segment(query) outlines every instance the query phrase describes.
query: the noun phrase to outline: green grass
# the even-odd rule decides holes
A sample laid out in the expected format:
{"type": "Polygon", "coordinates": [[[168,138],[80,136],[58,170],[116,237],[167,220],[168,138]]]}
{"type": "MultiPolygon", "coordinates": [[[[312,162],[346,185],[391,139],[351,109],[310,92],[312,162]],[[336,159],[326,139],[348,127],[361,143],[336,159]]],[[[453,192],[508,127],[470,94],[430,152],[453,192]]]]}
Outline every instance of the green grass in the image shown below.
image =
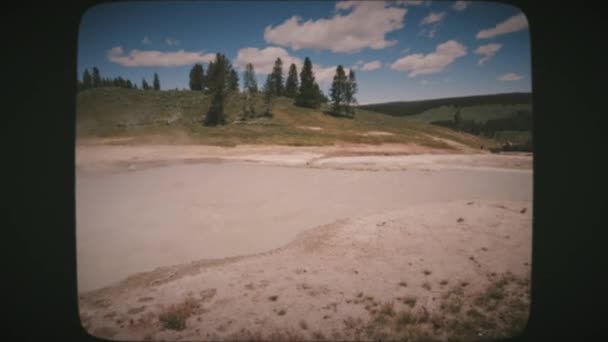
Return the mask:
{"type": "MultiPolygon", "coordinates": [[[[509,117],[514,113],[521,110],[526,110],[531,111],[531,105],[527,104],[501,105],[503,104],[492,104],[490,105],[481,105],[465,107],[461,109],[461,116],[462,120],[472,120],[479,123],[484,123],[489,120],[509,117]]],[[[434,121],[453,120],[456,109],[454,106],[440,106],[425,111],[415,115],[407,116],[407,120],[412,120],[429,123],[434,121]]]]}
{"type": "MultiPolygon", "coordinates": [[[[230,95],[226,102],[225,109],[228,125],[209,128],[201,124],[210,104],[209,97],[200,92],[188,91],[146,91],[116,88],[98,88],[80,92],[77,96],[76,107],[77,138],[100,137],[132,137],[131,143],[189,143],[228,146],[243,144],[270,144],[304,146],[332,145],[339,142],[370,144],[395,143],[414,143],[429,147],[449,149],[453,148],[444,142],[431,137],[449,139],[477,149],[480,145],[491,146],[495,141],[404,118],[385,115],[357,107],[354,119],[334,117],[323,113],[325,106],[316,110],[294,106],[292,99],[280,98],[275,101],[272,112],[273,118],[250,120],[243,124],[236,123],[241,119],[243,97],[239,95],[230,95]],[[364,135],[371,131],[382,131],[394,134],[382,136],[364,135]],[[321,130],[306,129],[305,126],[320,127],[321,130]]],[[[255,106],[256,112],[262,112],[263,104],[261,98],[256,98],[255,106]]]]}

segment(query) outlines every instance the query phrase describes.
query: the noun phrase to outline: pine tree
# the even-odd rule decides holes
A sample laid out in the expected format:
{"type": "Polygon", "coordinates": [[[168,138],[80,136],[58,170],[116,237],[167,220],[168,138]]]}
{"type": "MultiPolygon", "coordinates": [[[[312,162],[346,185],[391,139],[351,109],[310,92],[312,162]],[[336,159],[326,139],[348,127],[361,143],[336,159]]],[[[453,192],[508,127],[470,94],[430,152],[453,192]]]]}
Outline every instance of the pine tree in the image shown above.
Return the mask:
{"type": "Polygon", "coordinates": [[[93,67],[92,82],[92,87],[95,88],[99,87],[102,85],[101,82],[101,78],[99,70],[97,67],[93,67]]]}
{"type": "Polygon", "coordinates": [[[345,109],[346,106],[347,78],[342,65],[338,65],[337,69],[332,82],[330,90],[330,95],[332,103],[331,110],[334,114],[341,115],[345,109]]]}
{"type": "Polygon", "coordinates": [[[268,74],[263,90],[265,109],[265,114],[269,115],[272,111],[272,106],[274,98],[277,96],[276,91],[277,88],[275,83],[276,79],[272,74],[268,74]]]}
{"type": "Polygon", "coordinates": [[[205,117],[204,124],[214,126],[224,124],[226,123],[224,111],[224,103],[229,90],[229,79],[231,67],[230,63],[224,54],[217,53],[213,64],[209,66],[207,78],[209,92],[212,96],[210,108],[205,117]]]}
{"type": "Polygon", "coordinates": [[[357,103],[355,96],[358,90],[358,86],[356,80],[354,71],[351,69],[348,76],[345,98],[346,102],[346,110],[348,114],[354,117],[354,107],[357,103]]]}
{"type": "Polygon", "coordinates": [[[205,77],[204,73],[204,69],[202,65],[198,63],[193,66],[193,67],[190,72],[189,76],[190,80],[189,82],[189,86],[191,90],[196,90],[198,91],[203,90],[204,77],[205,77]]]}
{"type": "Polygon", "coordinates": [[[297,69],[296,65],[292,63],[289,69],[288,76],[286,80],[285,87],[285,95],[286,97],[294,99],[297,95],[298,89],[298,78],[297,69]]]}
{"type": "Polygon", "coordinates": [[[296,97],[295,102],[296,105],[309,108],[318,108],[320,104],[320,100],[318,84],[316,83],[310,59],[306,56],[302,70],[300,74],[300,86],[298,94],[296,97]]]}
{"type": "Polygon", "coordinates": [[[83,75],[83,82],[82,80],[83,89],[88,89],[92,88],[92,78],[88,70],[88,69],[85,68],[83,75]]]}
{"type": "Polygon", "coordinates": [[[243,104],[243,115],[245,119],[251,115],[255,114],[254,103],[255,94],[259,93],[258,92],[257,80],[256,80],[254,68],[252,64],[248,63],[243,74],[243,90],[245,93],[245,100],[243,104]]]}
{"type": "Polygon", "coordinates": [[[273,79],[273,83],[275,87],[275,89],[274,93],[278,96],[283,96],[285,91],[283,80],[282,61],[280,58],[277,58],[274,65],[271,75],[273,79]]]}
{"type": "Polygon", "coordinates": [[[133,85],[131,81],[129,80],[126,81],[126,86],[128,89],[132,89],[133,87],[133,85]]]}
{"type": "Polygon", "coordinates": [[[211,79],[210,75],[212,75],[214,66],[214,62],[212,61],[208,63],[207,72],[204,76],[203,79],[203,86],[202,90],[209,92],[210,90],[210,82],[211,84],[210,77],[211,79]]]}
{"type": "Polygon", "coordinates": [[[158,91],[159,89],[160,91],[160,82],[157,73],[154,73],[153,85],[153,89],[158,91]]]}
{"type": "Polygon", "coordinates": [[[256,80],[254,68],[252,64],[248,63],[244,72],[243,75],[244,90],[250,94],[254,94],[258,92],[257,80],[256,80]]]}
{"type": "Polygon", "coordinates": [[[239,79],[238,74],[235,70],[231,68],[229,76],[229,90],[232,92],[238,92],[239,90],[239,79]]]}
{"type": "Polygon", "coordinates": [[[146,80],[144,79],[142,79],[142,89],[145,90],[149,90],[149,86],[146,80]]]}

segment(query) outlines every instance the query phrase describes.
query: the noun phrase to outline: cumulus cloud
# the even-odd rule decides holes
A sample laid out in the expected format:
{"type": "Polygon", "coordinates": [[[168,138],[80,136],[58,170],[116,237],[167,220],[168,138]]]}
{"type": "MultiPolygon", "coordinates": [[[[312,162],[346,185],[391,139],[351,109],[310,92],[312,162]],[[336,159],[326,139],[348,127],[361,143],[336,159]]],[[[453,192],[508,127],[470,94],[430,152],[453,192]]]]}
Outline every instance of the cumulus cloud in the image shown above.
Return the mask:
{"type": "Polygon", "coordinates": [[[478,62],[479,65],[483,65],[486,61],[493,57],[501,48],[503,44],[499,44],[493,43],[491,44],[483,45],[478,47],[474,52],[474,53],[482,56],[482,57],[478,62]]]}
{"type": "Polygon", "coordinates": [[[363,66],[361,68],[362,71],[369,71],[376,70],[380,68],[381,68],[382,64],[380,61],[376,60],[363,64],[363,66]]]}
{"type": "Polygon", "coordinates": [[[170,67],[188,65],[196,63],[212,61],[215,57],[215,54],[211,53],[204,54],[203,51],[197,52],[188,52],[181,50],[174,52],[166,52],[150,50],[146,51],[136,50],[138,49],[131,50],[128,54],[124,54],[124,50],[118,45],[107,52],[107,58],[112,62],[129,67],[148,67],[152,66],[165,67],[170,67]]]}
{"type": "MultiPolygon", "coordinates": [[[[281,58],[285,74],[291,64],[295,64],[299,73],[303,67],[303,62],[300,58],[289,55],[288,51],[280,47],[269,47],[262,49],[249,47],[240,49],[233,64],[241,70],[244,70],[247,64],[251,62],[257,75],[265,75],[270,74],[277,58],[281,58]]],[[[335,72],[336,66],[324,67],[318,64],[313,64],[313,70],[317,83],[323,83],[330,82],[333,78],[335,72]]],[[[345,68],[346,72],[349,72],[350,68],[345,68]]]]}
{"type": "Polygon", "coordinates": [[[148,45],[152,43],[152,41],[148,38],[150,37],[145,36],[142,41],[142,43],[148,45]]]}
{"type": "Polygon", "coordinates": [[[391,65],[391,69],[404,72],[409,72],[408,77],[414,77],[418,75],[438,73],[457,59],[468,54],[465,46],[453,40],[451,40],[440,44],[436,47],[435,51],[426,55],[422,54],[413,54],[405,56],[397,60],[391,65]]]}
{"type": "Polygon", "coordinates": [[[234,62],[234,65],[243,71],[248,63],[252,64],[256,73],[262,75],[271,73],[272,69],[277,58],[281,58],[285,70],[293,63],[298,67],[298,72],[301,70],[302,60],[296,57],[290,56],[288,52],[284,48],[278,47],[269,47],[262,49],[249,47],[240,49],[237,53],[237,56],[234,62]]]}
{"type": "Polygon", "coordinates": [[[523,79],[523,76],[513,73],[506,73],[498,78],[499,81],[517,81],[523,79]]]}
{"type": "Polygon", "coordinates": [[[381,1],[340,1],[335,5],[336,12],[333,17],[304,21],[300,16],[293,16],[275,27],[267,26],[264,32],[264,37],[266,42],[298,50],[306,48],[344,53],[354,53],[366,48],[377,50],[386,48],[397,44],[397,40],[385,40],[385,34],[403,28],[407,8],[390,7],[388,3],[381,1]]]}
{"type": "Polygon", "coordinates": [[[472,2],[473,1],[466,1],[458,0],[460,1],[456,1],[452,6],[453,9],[457,11],[462,11],[468,7],[472,2]]]}
{"type": "Polygon", "coordinates": [[[421,22],[421,25],[435,24],[443,20],[446,14],[445,12],[440,12],[438,13],[432,12],[424,18],[421,22]]]}
{"type": "Polygon", "coordinates": [[[376,60],[369,62],[365,63],[364,61],[360,60],[352,67],[353,70],[357,70],[368,71],[376,70],[382,67],[382,62],[376,60]]]}
{"type": "Polygon", "coordinates": [[[494,37],[500,35],[519,31],[524,29],[528,27],[528,22],[524,14],[520,12],[520,14],[513,16],[502,22],[498,24],[493,28],[481,30],[476,37],[478,39],[485,39],[494,37]]]}

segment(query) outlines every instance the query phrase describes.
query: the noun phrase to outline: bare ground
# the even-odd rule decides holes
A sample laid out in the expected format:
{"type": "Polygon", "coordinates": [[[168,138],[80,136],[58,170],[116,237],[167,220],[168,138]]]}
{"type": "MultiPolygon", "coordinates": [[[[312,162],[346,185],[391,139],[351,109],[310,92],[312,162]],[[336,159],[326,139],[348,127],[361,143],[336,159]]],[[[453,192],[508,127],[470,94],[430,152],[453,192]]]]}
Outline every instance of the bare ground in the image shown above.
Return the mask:
{"type": "MultiPolygon", "coordinates": [[[[364,340],[398,338],[408,340],[445,340],[449,338],[471,339],[498,336],[511,336],[522,329],[527,317],[531,260],[532,198],[524,195],[525,200],[508,200],[504,194],[497,192],[496,199],[466,198],[433,201],[381,210],[366,211],[306,229],[280,248],[254,254],[207,259],[164,267],[133,275],[110,286],[80,294],[81,321],[86,330],[94,336],[115,340],[364,340]]],[[[531,175],[532,159],[528,154],[497,155],[466,150],[446,151],[411,145],[341,145],[318,147],[260,146],[240,146],[233,148],[193,145],[115,145],[114,141],[83,141],[76,149],[76,170],[87,175],[132,172],[178,164],[240,163],[293,167],[301,169],[326,169],[379,171],[435,171],[449,169],[523,172],[531,175]]],[[[439,187],[428,192],[442,192],[439,187]]]]}
{"type": "MultiPolygon", "coordinates": [[[[481,201],[456,201],[447,203],[432,203],[365,217],[358,217],[321,226],[302,233],[292,242],[281,248],[251,256],[197,262],[169,267],[133,276],[116,285],[81,295],[81,314],[85,328],[95,336],[120,340],[140,340],[145,338],[155,340],[240,340],[256,336],[266,339],[277,332],[288,331],[305,340],[311,340],[319,336],[352,340],[372,338],[384,328],[377,321],[384,303],[392,303],[395,314],[409,312],[417,317],[425,312],[434,317],[445,317],[452,309],[448,296],[460,292],[457,317],[464,317],[465,308],[472,308],[482,313],[486,319],[515,299],[527,309],[531,251],[531,202],[481,201]],[[505,273],[522,286],[517,295],[503,296],[492,311],[477,300],[505,273]],[[171,329],[162,315],[182,307],[183,328],[171,329]],[[346,329],[350,323],[360,330],[346,329]]],[[[439,340],[447,332],[429,325],[424,331],[439,340]]],[[[478,334],[491,329],[481,325],[473,327],[478,334]]]]}

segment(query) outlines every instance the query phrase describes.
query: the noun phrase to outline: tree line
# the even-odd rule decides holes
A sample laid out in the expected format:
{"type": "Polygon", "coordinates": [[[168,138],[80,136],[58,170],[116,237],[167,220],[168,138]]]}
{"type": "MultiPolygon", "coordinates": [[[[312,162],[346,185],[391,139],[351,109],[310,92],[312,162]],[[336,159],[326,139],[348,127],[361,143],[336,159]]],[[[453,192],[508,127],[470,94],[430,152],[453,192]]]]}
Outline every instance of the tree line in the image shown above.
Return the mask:
{"type": "MultiPolygon", "coordinates": [[[[292,63],[289,67],[286,80],[283,74],[283,64],[280,58],[276,59],[271,73],[267,75],[264,85],[260,91],[258,87],[254,68],[251,62],[247,64],[243,73],[243,91],[244,95],[243,116],[248,117],[256,114],[253,104],[256,97],[262,95],[265,107],[263,115],[271,115],[273,102],[278,97],[291,98],[296,106],[317,109],[323,104],[331,101],[329,114],[354,117],[354,106],[357,102],[355,96],[357,92],[357,84],[354,71],[350,71],[347,77],[342,65],[338,66],[331,86],[329,98],[323,93],[315,79],[311,60],[306,56],[301,72],[298,74],[296,65],[292,63]]],[[[206,73],[202,64],[198,63],[193,66],[189,75],[189,88],[194,91],[203,91],[211,96],[211,105],[204,121],[206,125],[214,125],[225,124],[224,101],[230,92],[239,92],[239,79],[238,75],[225,55],[218,53],[213,61],[209,63],[206,73]]]]}
{"type": "MultiPolygon", "coordinates": [[[[91,73],[86,67],[83,73],[82,80],[77,80],[77,90],[80,91],[88,89],[106,87],[115,87],[131,89],[139,89],[136,83],[122,77],[106,78],[101,77],[99,69],[97,67],[93,67],[91,73]]],[[[152,85],[147,82],[145,78],[141,81],[141,89],[146,90],[160,90],[160,81],[157,73],[154,73],[152,85]]]]}

